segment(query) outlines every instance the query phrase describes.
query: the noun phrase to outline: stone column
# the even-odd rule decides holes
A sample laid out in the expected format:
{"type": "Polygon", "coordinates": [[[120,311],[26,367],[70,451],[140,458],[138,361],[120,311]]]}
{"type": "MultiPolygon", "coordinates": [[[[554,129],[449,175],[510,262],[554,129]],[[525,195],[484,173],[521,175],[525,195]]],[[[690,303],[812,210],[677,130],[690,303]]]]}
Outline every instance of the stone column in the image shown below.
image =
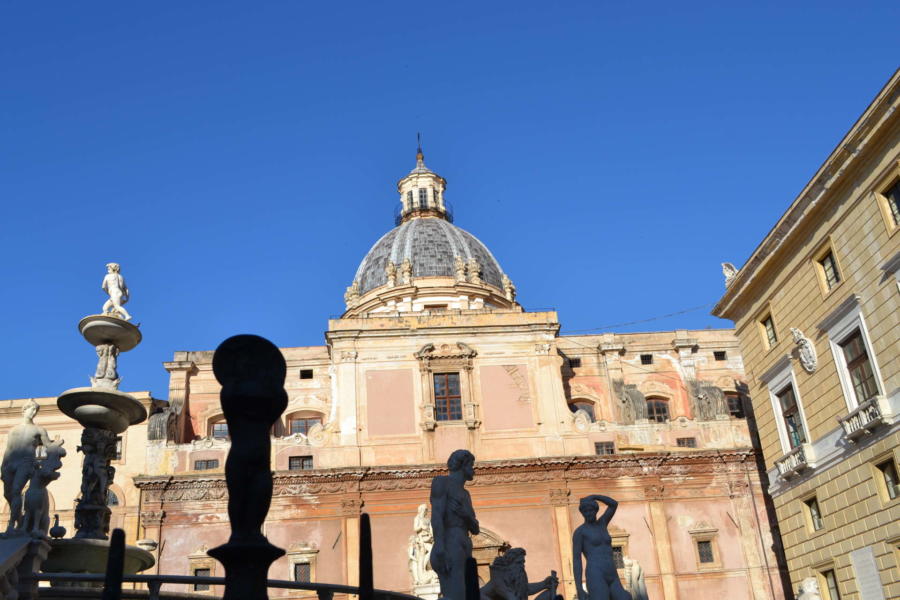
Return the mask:
{"type": "MultiPolygon", "coordinates": [[[[196,369],[195,362],[188,360],[176,360],[163,363],[164,368],[170,373],[169,392],[169,404],[175,415],[175,442],[180,443],[185,441],[185,425],[184,420],[187,413],[184,408],[189,401],[190,385],[190,378],[196,369]]],[[[182,355],[186,356],[188,352],[176,352],[176,359],[182,358],[182,355]]]]}
{"type": "Polygon", "coordinates": [[[557,541],[559,548],[559,555],[562,568],[559,578],[562,589],[558,591],[565,598],[573,598],[576,594],[572,565],[573,558],[572,551],[572,533],[573,533],[568,505],[570,492],[566,489],[557,488],[549,490],[549,500],[553,513],[553,517],[557,535],[557,541]]]}
{"type": "Polygon", "coordinates": [[[357,498],[347,498],[341,501],[341,513],[343,518],[342,531],[342,536],[344,540],[346,573],[346,585],[357,586],[359,582],[359,553],[360,539],[359,535],[360,521],[360,516],[362,509],[362,501],[357,498]]]}
{"type": "Polygon", "coordinates": [[[663,587],[664,596],[666,600],[678,600],[678,589],[670,538],[668,528],[667,517],[663,500],[665,491],[662,485],[656,484],[645,487],[644,493],[649,505],[653,534],[653,538],[656,548],[660,577],[663,587]]]}
{"type": "Polygon", "coordinates": [[[143,540],[139,540],[139,543],[149,540],[156,542],[156,546],[151,550],[146,543],[141,546],[150,551],[156,561],[156,573],[160,573],[159,551],[161,546],[161,533],[162,523],[165,517],[165,511],[161,510],[151,511],[144,511],[140,513],[140,526],[143,530],[143,540]]]}

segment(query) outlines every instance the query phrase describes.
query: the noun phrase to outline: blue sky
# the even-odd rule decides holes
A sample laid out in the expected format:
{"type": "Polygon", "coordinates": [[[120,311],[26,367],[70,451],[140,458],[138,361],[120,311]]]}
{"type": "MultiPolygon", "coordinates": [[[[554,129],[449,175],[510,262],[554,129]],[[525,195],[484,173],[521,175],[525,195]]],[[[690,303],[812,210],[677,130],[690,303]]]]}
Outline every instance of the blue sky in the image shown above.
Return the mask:
{"type": "Polygon", "coordinates": [[[343,291],[370,245],[392,226],[396,181],[414,166],[415,132],[422,131],[427,164],[446,178],[458,225],[484,240],[516,284],[525,309],[556,307],[565,330],[627,331],[731,326],[707,314],[724,289],[719,262],[742,263],[898,66],[897,2],[694,3],[520,2],[351,2],[5,3],[0,6],[0,156],[2,323],[0,398],[50,396],[87,383],[96,358],[75,327],[81,317],[98,311],[105,298],[99,287],[106,261],[119,261],[134,296],[128,307],[143,329],[143,345],[119,359],[124,388],[166,397],[167,375],[161,365],[177,350],[210,350],[231,334],[251,331],[282,346],[323,345],[328,316],[341,313],[343,291]],[[699,306],[707,308],[631,326],[609,327],[699,306]]]}

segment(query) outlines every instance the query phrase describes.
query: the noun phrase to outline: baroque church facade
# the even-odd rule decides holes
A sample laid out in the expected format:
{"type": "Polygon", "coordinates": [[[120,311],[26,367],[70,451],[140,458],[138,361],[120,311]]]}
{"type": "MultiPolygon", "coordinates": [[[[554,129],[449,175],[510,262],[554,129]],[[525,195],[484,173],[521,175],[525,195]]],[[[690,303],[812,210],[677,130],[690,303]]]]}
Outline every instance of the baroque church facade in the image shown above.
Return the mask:
{"type": "MultiPolygon", "coordinates": [[[[431,478],[446,472],[445,460],[454,449],[466,448],[476,455],[475,479],[468,485],[483,532],[473,540],[481,577],[487,579],[489,562],[511,546],[527,550],[526,569],[533,582],[556,571],[564,598],[574,598],[571,535],[580,522],[578,498],[600,492],[620,502],[610,530],[620,575],[640,565],[650,599],[784,599],[770,512],[751,434],[752,420],[741,356],[732,329],[562,336],[555,311],[526,312],[517,301],[515,285],[483,242],[454,224],[444,199],[446,181],[426,166],[420,150],[415,168],[397,183],[401,206],[394,228],[381,237],[362,260],[345,294],[345,314],[329,321],[323,346],[282,348],[288,367],[288,409],[273,429],[274,494],[264,534],[288,553],[271,566],[269,578],[357,584],[359,519],[363,510],[372,517],[376,588],[421,593],[411,548],[416,512],[428,499],[431,478]]],[[[151,417],[124,434],[114,487],[113,522],[154,552],[157,573],[222,575],[221,567],[204,552],[226,540],[229,532],[224,466],[229,442],[212,367],[212,350],[178,352],[164,365],[170,375],[167,403],[145,398],[151,417]]],[[[71,523],[78,476],[65,474],[53,492],[62,523],[71,523]]],[[[78,428],[56,414],[50,397],[38,422],[77,445],[78,428]]],[[[14,423],[21,401],[13,401],[0,412],[3,430],[14,423]]],[[[221,590],[173,589],[220,595],[221,590]]]]}

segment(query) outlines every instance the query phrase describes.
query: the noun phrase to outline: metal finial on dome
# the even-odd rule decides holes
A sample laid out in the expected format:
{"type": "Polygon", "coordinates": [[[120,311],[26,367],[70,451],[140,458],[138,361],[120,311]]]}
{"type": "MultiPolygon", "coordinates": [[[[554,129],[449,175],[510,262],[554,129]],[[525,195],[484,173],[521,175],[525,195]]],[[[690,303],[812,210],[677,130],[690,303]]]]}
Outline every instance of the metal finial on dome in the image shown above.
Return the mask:
{"type": "Polygon", "coordinates": [[[421,139],[421,133],[417,131],[417,151],[416,156],[417,164],[417,168],[421,167],[424,168],[424,156],[422,148],[421,139]]]}

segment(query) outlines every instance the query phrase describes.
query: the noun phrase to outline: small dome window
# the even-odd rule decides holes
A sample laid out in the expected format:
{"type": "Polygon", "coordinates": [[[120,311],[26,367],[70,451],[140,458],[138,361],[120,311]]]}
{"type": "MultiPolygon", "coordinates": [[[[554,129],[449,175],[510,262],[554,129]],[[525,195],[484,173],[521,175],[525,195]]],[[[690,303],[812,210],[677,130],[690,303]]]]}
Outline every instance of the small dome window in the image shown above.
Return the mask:
{"type": "Polygon", "coordinates": [[[427,188],[418,188],[418,208],[426,208],[428,205],[427,197],[428,199],[427,188]]]}

